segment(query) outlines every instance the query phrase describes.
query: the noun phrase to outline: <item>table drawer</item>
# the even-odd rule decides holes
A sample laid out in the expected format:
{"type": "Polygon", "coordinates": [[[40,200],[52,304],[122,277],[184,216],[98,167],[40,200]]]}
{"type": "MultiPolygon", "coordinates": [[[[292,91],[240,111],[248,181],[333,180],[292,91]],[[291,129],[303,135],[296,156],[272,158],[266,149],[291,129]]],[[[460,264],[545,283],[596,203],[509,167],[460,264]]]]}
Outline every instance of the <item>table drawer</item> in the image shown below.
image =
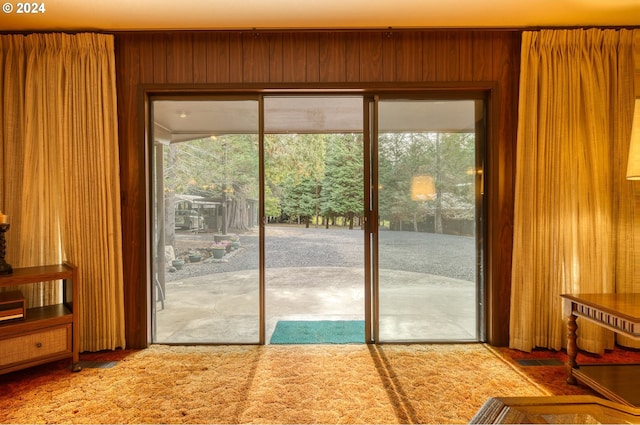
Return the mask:
{"type": "Polygon", "coordinates": [[[16,363],[25,362],[48,356],[72,352],[72,328],[70,324],[62,326],[42,329],[31,333],[0,340],[0,367],[7,366],[16,363]]]}

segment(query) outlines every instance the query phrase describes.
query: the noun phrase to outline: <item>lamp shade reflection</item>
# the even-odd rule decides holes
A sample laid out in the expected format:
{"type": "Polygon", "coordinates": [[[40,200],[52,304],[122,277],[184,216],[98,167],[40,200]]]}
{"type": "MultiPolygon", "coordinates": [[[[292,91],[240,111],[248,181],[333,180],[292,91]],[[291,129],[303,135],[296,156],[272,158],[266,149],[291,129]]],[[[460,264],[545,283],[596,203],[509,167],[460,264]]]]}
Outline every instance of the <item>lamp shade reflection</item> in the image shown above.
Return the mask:
{"type": "Polygon", "coordinates": [[[629,149],[629,153],[626,178],[630,180],[640,180],[640,98],[635,98],[635,104],[630,146],[629,149]]]}
{"type": "Polygon", "coordinates": [[[414,201],[423,201],[432,200],[436,198],[436,193],[434,179],[433,177],[427,174],[422,174],[420,175],[416,175],[412,177],[411,192],[411,199],[414,201]]]}

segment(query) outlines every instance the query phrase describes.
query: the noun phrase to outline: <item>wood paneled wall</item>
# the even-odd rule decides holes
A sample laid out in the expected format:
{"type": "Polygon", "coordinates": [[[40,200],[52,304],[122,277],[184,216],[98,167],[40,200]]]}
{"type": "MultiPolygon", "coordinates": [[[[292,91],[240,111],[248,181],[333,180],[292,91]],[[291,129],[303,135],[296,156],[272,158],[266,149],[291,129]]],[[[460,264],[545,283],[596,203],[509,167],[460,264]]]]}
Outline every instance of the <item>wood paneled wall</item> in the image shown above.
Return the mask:
{"type": "Polygon", "coordinates": [[[488,318],[487,339],[493,345],[508,344],[514,175],[518,86],[521,33],[516,31],[389,31],[260,32],[256,31],[134,33],[116,33],[116,55],[122,196],[126,329],[128,347],[145,347],[147,343],[148,280],[146,203],[144,93],[151,89],[240,89],[257,90],[261,88],[383,88],[390,89],[395,87],[476,89],[485,87],[490,94],[490,127],[485,169],[487,243],[486,262],[488,318]]]}

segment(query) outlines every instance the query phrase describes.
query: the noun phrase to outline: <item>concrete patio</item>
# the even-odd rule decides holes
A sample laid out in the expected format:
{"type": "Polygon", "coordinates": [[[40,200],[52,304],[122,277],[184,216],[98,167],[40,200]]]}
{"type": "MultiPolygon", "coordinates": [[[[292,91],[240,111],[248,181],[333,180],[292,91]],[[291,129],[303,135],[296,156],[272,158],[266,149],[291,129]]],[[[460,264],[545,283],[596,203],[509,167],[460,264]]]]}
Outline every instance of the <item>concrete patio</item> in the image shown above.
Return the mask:
{"type": "MultiPolygon", "coordinates": [[[[259,305],[258,270],[217,273],[167,283],[164,308],[158,303],[156,316],[157,332],[155,341],[161,343],[257,343],[259,332],[259,305]]],[[[476,292],[474,283],[445,277],[393,270],[380,270],[381,280],[393,277],[398,283],[385,286],[380,295],[380,342],[399,342],[415,340],[418,334],[423,341],[476,341],[476,292]]],[[[324,267],[279,268],[266,270],[265,323],[265,339],[267,344],[278,320],[364,320],[365,309],[364,288],[364,271],[360,268],[324,267]]]]}

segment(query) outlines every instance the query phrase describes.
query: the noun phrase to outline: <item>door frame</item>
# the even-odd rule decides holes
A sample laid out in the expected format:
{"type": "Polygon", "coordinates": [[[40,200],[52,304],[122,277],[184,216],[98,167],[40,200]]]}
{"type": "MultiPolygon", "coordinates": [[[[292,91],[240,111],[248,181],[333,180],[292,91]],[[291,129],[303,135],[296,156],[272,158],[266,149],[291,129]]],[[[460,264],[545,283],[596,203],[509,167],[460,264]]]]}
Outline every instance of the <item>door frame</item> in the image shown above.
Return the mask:
{"type": "MultiPolygon", "coordinates": [[[[371,297],[364,309],[371,323],[366,325],[365,340],[369,343],[381,343],[379,335],[380,304],[379,289],[378,211],[379,187],[378,176],[379,100],[445,101],[466,100],[475,101],[475,196],[476,213],[475,217],[476,265],[476,334],[478,342],[486,342],[487,334],[487,281],[485,273],[486,269],[487,230],[486,225],[485,178],[486,148],[490,129],[489,110],[490,92],[486,90],[465,90],[453,92],[414,92],[382,93],[364,96],[365,184],[365,297],[371,297]],[[366,307],[371,309],[368,313],[366,307]]],[[[399,343],[413,343],[404,341],[399,343]]],[[[383,342],[392,344],[397,342],[383,342]]]]}
{"type": "MultiPolygon", "coordinates": [[[[158,184],[159,179],[156,174],[156,170],[163,167],[161,143],[156,143],[153,122],[153,101],[251,101],[256,102],[257,112],[258,160],[258,178],[260,182],[258,190],[258,214],[259,220],[258,233],[258,313],[259,319],[258,342],[245,343],[241,342],[224,342],[218,343],[204,342],[195,344],[218,345],[226,344],[243,345],[265,344],[265,322],[264,247],[264,226],[261,221],[264,216],[264,152],[263,148],[264,130],[264,117],[263,96],[256,93],[249,93],[239,94],[231,92],[209,93],[202,92],[190,93],[163,91],[155,94],[148,93],[145,99],[145,108],[147,116],[146,142],[147,156],[146,166],[147,190],[147,244],[148,262],[147,267],[151,281],[148,285],[148,312],[147,343],[152,343],[157,330],[156,319],[157,297],[155,291],[156,287],[162,286],[155,276],[155,266],[164,269],[164,250],[159,249],[164,245],[165,236],[163,230],[156,240],[154,234],[157,209],[164,210],[164,207],[160,207],[157,198],[162,198],[164,191],[162,185],[158,184]]],[[[169,345],[182,345],[182,343],[174,343],[162,341],[158,343],[169,345]]],[[[158,228],[164,229],[164,224],[158,228]]]]}
{"type": "Polygon", "coordinates": [[[378,324],[378,308],[375,287],[378,272],[376,252],[370,248],[377,245],[377,216],[371,202],[377,203],[377,191],[372,195],[366,186],[377,182],[377,159],[372,164],[373,152],[377,153],[377,141],[374,136],[377,132],[377,106],[370,110],[372,101],[375,106],[378,98],[435,100],[483,99],[484,132],[475,139],[481,141],[476,150],[477,159],[476,194],[481,198],[476,217],[477,229],[481,229],[483,236],[477,238],[477,248],[478,292],[479,313],[477,321],[479,341],[490,343],[496,327],[496,320],[502,314],[496,307],[501,289],[491,282],[488,258],[489,254],[488,207],[485,199],[487,146],[492,138],[496,120],[491,96],[498,86],[493,82],[476,82],[468,84],[444,83],[421,86],[412,84],[405,87],[401,84],[385,87],[363,84],[357,86],[311,85],[213,85],[185,86],[170,84],[141,86],[139,109],[145,118],[144,132],[145,148],[146,211],[147,281],[144,285],[148,304],[144,306],[146,322],[147,344],[151,343],[151,334],[155,316],[152,268],[153,254],[152,214],[153,192],[150,182],[152,158],[155,154],[152,132],[151,101],[158,98],[185,99],[193,100],[198,98],[257,99],[259,103],[259,263],[260,331],[259,344],[265,344],[265,278],[264,255],[265,220],[264,199],[264,96],[325,96],[363,96],[363,153],[365,157],[364,220],[365,280],[364,284],[365,338],[366,343],[376,343],[377,333],[374,324],[378,324]]]}

